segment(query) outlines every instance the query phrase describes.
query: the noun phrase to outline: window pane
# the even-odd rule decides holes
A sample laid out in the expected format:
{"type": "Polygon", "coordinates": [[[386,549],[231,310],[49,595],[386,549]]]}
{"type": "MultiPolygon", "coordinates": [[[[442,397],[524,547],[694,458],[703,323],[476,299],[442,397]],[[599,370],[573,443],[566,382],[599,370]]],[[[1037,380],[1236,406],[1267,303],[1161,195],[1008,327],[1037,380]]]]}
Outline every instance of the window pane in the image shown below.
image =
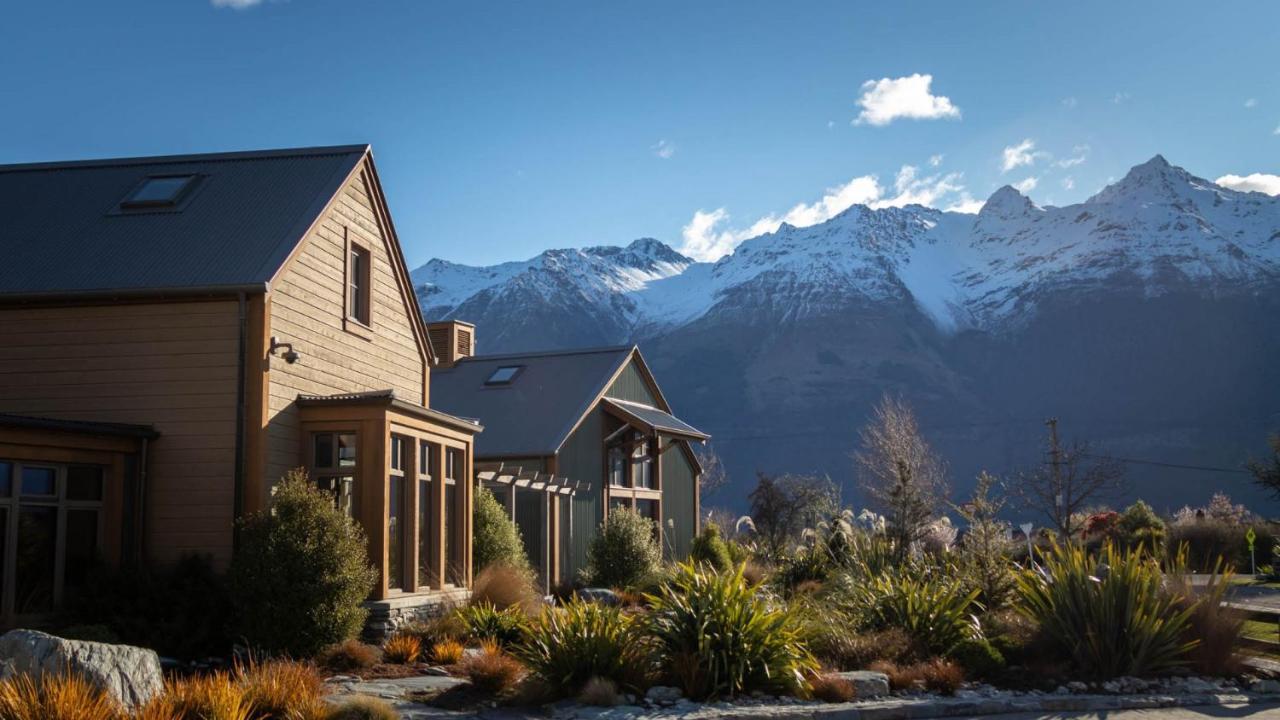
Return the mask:
{"type": "Polygon", "coordinates": [[[523,366],[503,366],[494,370],[486,381],[486,385],[498,385],[510,383],[519,372],[523,366]]]}
{"type": "Polygon", "coordinates": [[[456,585],[461,583],[464,572],[461,556],[461,547],[451,535],[454,530],[456,520],[461,516],[461,512],[456,504],[460,496],[457,491],[457,484],[450,484],[445,486],[445,534],[447,573],[448,581],[456,585]]]}
{"type": "Polygon", "coordinates": [[[340,434],[337,436],[338,442],[338,462],[339,466],[348,467],[356,465],[357,455],[357,442],[355,434],[340,434]]]}
{"type": "MultiPolygon", "coordinates": [[[[13,470],[12,463],[5,461],[0,461],[0,497],[10,497],[12,490],[12,474],[13,470]]],[[[4,556],[0,554],[0,559],[4,556]]]]}
{"type": "Polygon", "coordinates": [[[52,609],[57,527],[57,508],[22,505],[19,510],[17,551],[15,611],[19,614],[41,612],[52,609]]]}
{"type": "Polygon", "coordinates": [[[423,475],[430,474],[430,444],[422,441],[419,445],[419,468],[418,472],[423,475]]]}
{"type": "MultiPolygon", "coordinates": [[[[3,559],[7,557],[7,549],[8,529],[9,513],[8,508],[0,508],[0,569],[3,565],[3,559]]],[[[0,598],[4,597],[4,592],[8,579],[3,571],[0,571],[0,598]]]]}
{"type": "Polygon", "coordinates": [[[165,204],[173,202],[192,179],[193,175],[184,176],[154,177],[150,178],[129,197],[126,204],[165,204]]]}
{"type": "Polygon", "coordinates": [[[56,473],[55,468],[35,467],[22,467],[21,492],[23,496],[57,496],[56,473]]]}
{"type": "Polygon", "coordinates": [[[405,466],[404,455],[405,442],[403,436],[391,435],[390,465],[393,470],[403,471],[405,466]]]}
{"type": "Polygon", "coordinates": [[[103,496],[103,469],[95,466],[68,466],[67,471],[67,481],[66,496],[68,500],[87,501],[100,501],[103,496]]]}
{"type": "Polygon", "coordinates": [[[98,510],[73,509],[67,511],[66,520],[64,587],[69,591],[83,587],[90,571],[97,559],[99,514],[98,510]]]}
{"type": "Polygon", "coordinates": [[[458,468],[458,452],[455,450],[446,450],[445,456],[446,462],[445,474],[444,476],[446,480],[456,480],[458,468]]]}
{"type": "Polygon", "coordinates": [[[318,488],[332,495],[334,502],[334,506],[349,517],[354,517],[355,513],[354,492],[354,478],[350,476],[321,476],[316,478],[315,483],[318,488]]]}
{"type": "Polygon", "coordinates": [[[391,476],[389,486],[389,513],[387,531],[388,553],[388,586],[394,588],[403,588],[403,534],[404,478],[400,476],[391,476]]]}
{"type": "Polygon", "coordinates": [[[330,434],[317,434],[314,436],[315,452],[315,458],[314,465],[318,468],[330,468],[334,466],[333,449],[333,436],[330,434]]]}
{"type": "Polygon", "coordinates": [[[434,498],[433,494],[434,484],[427,480],[421,480],[419,484],[418,529],[418,582],[421,587],[431,587],[434,583],[432,564],[433,560],[434,534],[435,524],[432,510],[434,498]]]}

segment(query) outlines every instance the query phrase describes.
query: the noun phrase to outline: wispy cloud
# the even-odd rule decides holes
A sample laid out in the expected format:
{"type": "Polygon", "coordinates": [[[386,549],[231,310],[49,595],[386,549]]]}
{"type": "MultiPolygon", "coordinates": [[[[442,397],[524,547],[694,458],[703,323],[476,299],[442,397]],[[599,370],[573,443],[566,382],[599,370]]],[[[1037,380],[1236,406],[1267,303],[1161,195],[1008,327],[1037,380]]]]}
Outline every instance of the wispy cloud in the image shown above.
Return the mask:
{"type": "Polygon", "coordinates": [[[1064,189],[1069,191],[1074,189],[1075,185],[1074,179],[1072,177],[1068,176],[1061,181],[1061,184],[1064,189]]]}
{"type": "Polygon", "coordinates": [[[1035,176],[1029,176],[1023,180],[1013,184],[1012,186],[1020,192],[1026,194],[1033,190],[1038,186],[1039,178],[1035,176]]]}
{"type": "Polygon", "coordinates": [[[1132,96],[1129,92],[1117,92],[1113,95],[1112,102],[1114,104],[1122,104],[1130,100],[1132,96]]]}
{"type": "Polygon", "coordinates": [[[227,7],[238,10],[242,10],[262,4],[265,0],[211,0],[213,7],[227,7]]]}
{"type": "Polygon", "coordinates": [[[961,112],[948,97],[931,94],[933,76],[928,74],[914,74],[909,76],[865,81],[861,87],[862,94],[856,103],[863,109],[853,122],[858,125],[865,124],[884,126],[899,118],[920,119],[960,118],[961,112]]]}
{"type": "Polygon", "coordinates": [[[1249,109],[1255,108],[1258,104],[1257,98],[1249,98],[1244,101],[1244,108],[1249,109]]]}
{"type": "Polygon", "coordinates": [[[1054,164],[1061,168],[1068,168],[1083,164],[1086,161],[1091,150],[1090,146],[1086,144],[1077,145],[1072,148],[1072,156],[1058,161],[1054,164]]]}
{"type": "Polygon", "coordinates": [[[650,148],[655,156],[665,160],[673,157],[677,149],[675,145],[664,139],[661,139],[650,148]]]}
{"type": "Polygon", "coordinates": [[[944,158],[944,154],[936,154],[929,157],[929,163],[931,167],[936,167],[940,166],[944,158]]]}
{"type": "Polygon", "coordinates": [[[698,210],[683,228],[681,253],[699,260],[714,261],[731,252],[744,240],[776,230],[784,223],[798,227],[806,227],[827,221],[855,204],[863,204],[875,209],[917,204],[933,207],[944,206],[948,211],[977,212],[982,203],[973,199],[962,184],[963,174],[959,172],[921,176],[917,166],[904,164],[896,174],[891,188],[884,187],[876,175],[858,176],[843,184],[827,189],[821,198],[811,203],[799,203],[783,214],[771,213],[746,226],[733,227],[731,214],[723,207],[712,210],[698,210]]]}
{"type": "Polygon", "coordinates": [[[1214,182],[1223,187],[1246,192],[1259,192],[1274,196],[1280,195],[1280,175],[1256,173],[1245,176],[1230,174],[1219,177],[1214,182]]]}
{"type": "Polygon", "coordinates": [[[1038,160],[1050,157],[1049,152],[1037,151],[1035,142],[1028,138],[1015,145],[1004,148],[1002,152],[1001,172],[1006,173],[1018,167],[1025,166],[1031,167],[1038,160]]]}
{"type": "Polygon", "coordinates": [[[1078,105],[1078,101],[1076,97],[1073,96],[1065,98],[1060,102],[1063,106],[1069,109],[1075,109],[1078,105]]]}

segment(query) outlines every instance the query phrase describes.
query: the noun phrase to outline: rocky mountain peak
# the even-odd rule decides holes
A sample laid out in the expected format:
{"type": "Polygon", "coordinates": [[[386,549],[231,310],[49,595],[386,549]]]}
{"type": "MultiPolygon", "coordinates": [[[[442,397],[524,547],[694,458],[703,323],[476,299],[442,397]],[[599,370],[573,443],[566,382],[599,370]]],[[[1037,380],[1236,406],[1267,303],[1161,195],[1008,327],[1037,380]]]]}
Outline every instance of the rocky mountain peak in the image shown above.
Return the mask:
{"type": "Polygon", "coordinates": [[[986,202],[978,214],[979,219],[986,218],[1014,219],[1024,217],[1038,210],[1037,206],[1026,196],[1010,185],[1005,185],[994,192],[986,202]]]}

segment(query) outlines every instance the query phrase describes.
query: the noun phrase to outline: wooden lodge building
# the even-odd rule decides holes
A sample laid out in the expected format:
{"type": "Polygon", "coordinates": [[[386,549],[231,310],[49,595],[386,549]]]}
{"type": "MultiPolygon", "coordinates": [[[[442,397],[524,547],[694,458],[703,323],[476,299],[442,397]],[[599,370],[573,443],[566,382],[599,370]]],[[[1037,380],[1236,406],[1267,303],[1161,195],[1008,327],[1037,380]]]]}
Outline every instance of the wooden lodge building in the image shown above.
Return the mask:
{"type": "Polygon", "coordinates": [[[234,519],[267,506],[273,481],[300,465],[364,527],[380,578],[370,598],[374,617],[399,619],[466,590],[470,582],[473,445],[481,424],[436,410],[431,393],[434,356],[368,145],[309,149],[0,166],[0,244],[6,256],[0,282],[0,616],[9,623],[50,610],[81,586],[92,563],[169,563],[185,553],[207,554],[224,567],[234,550],[234,519]]]}
{"type": "Polygon", "coordinates": [[[545,589],[573,581],[585,564],[588,545],[613,507],[626,506],[655,521],[666,558],[685,558],[700,521],[699,478],[702,470],[690,444],[710,437],[676,417],[636,346],[535,353],[473,356],[476,329],[466,323],[448,322],[429,326],[440,363],[433,373],[433,405],[448,413],[481,419],[486,429],[475,441],[477,480],[493,491],[510,511],[545,589]]]}

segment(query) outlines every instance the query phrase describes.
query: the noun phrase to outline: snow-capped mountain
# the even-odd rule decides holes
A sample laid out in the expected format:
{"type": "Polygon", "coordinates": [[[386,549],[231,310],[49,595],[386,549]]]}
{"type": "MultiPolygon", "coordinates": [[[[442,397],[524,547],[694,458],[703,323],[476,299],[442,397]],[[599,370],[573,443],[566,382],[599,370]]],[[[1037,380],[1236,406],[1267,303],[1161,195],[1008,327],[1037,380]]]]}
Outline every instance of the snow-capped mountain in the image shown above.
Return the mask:
{"type": "Polygon", "coordinates": [[[976,216],[913,206],[875,210],[858,204],[823,223],[801,229],[784,224],[776,231],[747,240],[715,264],[695,263],[654,239],[637,240],[628,246],[547,251],[532,260],[476,269],[435,259],[412,274],[425,312],[430,317],[461,316],[497,302],[540,302],[587,314],[616,334],[597,340],[608,342],[657,333],[704,316],[737,290],[761,285],[787,304],[790,318],[824,311],[855,296],[871,302],[909,298],[943,330],[990,329],[1034,311],[1039,293],[1072,285],[1087,286],[1122,277],[1153,295],[1186,286],[1247,288],[1280,276],[1280,200],[1265,195],[1233,191],[1196,177],[1156,156],[1082,204],[1041,208],[1009,185],[995,192],[976,216]]]}
{"type": "MultiPolygon", "coordinates": [[[[856,205],[823,223],[803,228],[788,226],[747,240],[716,263],[694,262],[654,239],[623,246],[548,251],[530,260],[478,269],[434,260],[412,274],[427,320],[454,317],[474,322],[482,353],[639,342],[669,397],[685,417],[707,429],[732,476],[747,485],[755,472],[828,472],[856,502],[849,454],[870,408],[885,391],[902,394],[916,406],[926,431],[951,462],[959,489],[981,468],[1000,473],[1038,463],[1043,418],[1057,415],[1067,436],[1095,440],[1102,449],[1131,458],[1232,468],[1265,450],[1265,436],[1280,426],[1280,198],[1226,189],[1155,157],[1079,205],[1042,208],[1009,186],[995,192],[976,216],[918,206],[876,209],[856,205]]],[[[1238,475],[1168,471],[1156,465],[1131,465],[1136,493],[1160,507],[1203,501],[1218,487],[1262,505],[1238,475]]]]}

